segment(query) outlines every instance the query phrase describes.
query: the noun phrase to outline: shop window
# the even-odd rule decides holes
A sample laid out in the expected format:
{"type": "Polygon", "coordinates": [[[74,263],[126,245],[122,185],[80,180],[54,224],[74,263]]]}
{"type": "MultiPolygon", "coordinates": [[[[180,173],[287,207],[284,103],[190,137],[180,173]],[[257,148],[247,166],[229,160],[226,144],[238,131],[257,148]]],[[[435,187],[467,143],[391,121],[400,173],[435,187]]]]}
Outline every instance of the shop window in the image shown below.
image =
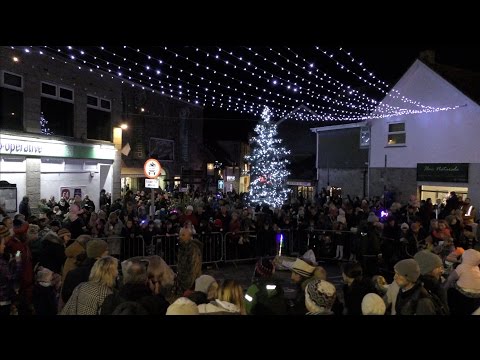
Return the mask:
{"type": "Polygon", "coordinates": [[[111,100],[101,99],[92,95],[87,95],[87,137],[90,139],[103,140],[108,141],[112,141],[111,109],[111,100]]]}
{"type": "Polygon", "coordinates": [[[23,80],[22,76],[4,71],[2,70],[0,80],[0,129],[5,129],[21,131],[23,130],[23,80]]]}
{"type": "Polygon", "coordinates": [[[406,144],[406,140],[405,123],[392,123],[388,124],[388,133],[387,146],[405,145],[406,144]]]}

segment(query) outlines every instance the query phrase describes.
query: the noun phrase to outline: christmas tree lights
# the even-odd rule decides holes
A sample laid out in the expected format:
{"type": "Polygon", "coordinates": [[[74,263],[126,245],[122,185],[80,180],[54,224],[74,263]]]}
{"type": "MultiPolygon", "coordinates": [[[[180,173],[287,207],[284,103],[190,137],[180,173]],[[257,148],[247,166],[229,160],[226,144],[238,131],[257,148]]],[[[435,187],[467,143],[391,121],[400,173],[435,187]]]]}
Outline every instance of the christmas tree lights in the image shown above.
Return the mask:
{"type": "Polygon", "coordinates": [[[289,190],[286,185],[287,177],[290,173],[286,168],[288,162],[286,156],[291,153],[281,146],[281,139],[276,138],[277,133],[276,124],[270,121],[271,113],[268,107],[265,107],[262,116],[262,120],[255,128],[256,135],[250,141],[252,148],[252,155],[246,156],[246,160],[251,164],[249,200],[251,204],[260,205],[265,204],[275,207],[281,207],[286,200],[289,190]]]}
{"type": "Polygon", "coordinates": [[[41,112],[40,119],[41,133],[44,135],[53,135],[53,132],[49,129],[48,124],[48,120],[45,119],[43,112],[41,112]]]}

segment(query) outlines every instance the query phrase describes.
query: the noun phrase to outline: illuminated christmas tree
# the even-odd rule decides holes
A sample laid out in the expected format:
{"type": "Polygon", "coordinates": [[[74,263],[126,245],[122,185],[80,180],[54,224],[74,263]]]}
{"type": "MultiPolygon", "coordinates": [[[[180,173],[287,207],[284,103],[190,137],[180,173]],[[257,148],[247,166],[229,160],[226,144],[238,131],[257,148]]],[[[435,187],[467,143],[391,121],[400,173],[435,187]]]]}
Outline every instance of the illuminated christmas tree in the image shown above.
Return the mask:
{"type": "Polygon", "coordinates": [[[41,112],[40,121],[41,129],[41,133],[45,135],[53,135],[53,132],[49,129],[47,125],[48,125],[48,120],[45,119],[43,112],[41,112]]]}
{"type": "Polygon", "coordinates": [[[251,155],[246,156],[246,160],[251,164],[249,200],[252,204],[268,204],[269,206],[278,207],[282,206],[286,199],[289,191],[286,185],[287,177],[289,173],[285,166],[289,163],[286,157],[290,152],[281,146],[281,139],[276,138],[277,133],[276,124],[270,121],[271,114],[269,109],[266,107],[262,114],[262,120],[254,129],[257,135],[250,139],[252,150],[251,155]]]}

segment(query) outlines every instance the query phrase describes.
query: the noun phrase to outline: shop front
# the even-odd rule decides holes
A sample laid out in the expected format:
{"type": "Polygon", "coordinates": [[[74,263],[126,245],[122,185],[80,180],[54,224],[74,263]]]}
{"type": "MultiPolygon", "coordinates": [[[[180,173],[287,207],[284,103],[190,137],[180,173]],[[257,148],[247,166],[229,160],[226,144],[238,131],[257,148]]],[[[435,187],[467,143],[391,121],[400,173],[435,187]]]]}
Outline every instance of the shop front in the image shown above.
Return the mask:
{"type": "Polygon", "coordinates": [[[62,196],[68,199],[78,195],[82,198],[88,195],[98,208],[100,190],[104,189],[108,192],[113,192],[113,184],[115,180],[113,167],[115,162],[116,150],[112,144],[89,143],[88,144],[34,137],[9,135],[0,135],[0,179],[16,185],[17,191],[17,204],[19,204],[23,196],[29,196],[32,210],[36,210],[36,205],[41,198],[49,198],[53,195],[57,201],[62,196]]]}
{"type": "Polygon", "coordinates": [[[439,200],[444,203],[445,203],[451,192],[455,192],[459,198],[464,199],[469,196],[469,163],[424,163],[422,164],[417,164],[417,181],[419,196],[421,200],[431,199],[434,204],[439,200]]]}

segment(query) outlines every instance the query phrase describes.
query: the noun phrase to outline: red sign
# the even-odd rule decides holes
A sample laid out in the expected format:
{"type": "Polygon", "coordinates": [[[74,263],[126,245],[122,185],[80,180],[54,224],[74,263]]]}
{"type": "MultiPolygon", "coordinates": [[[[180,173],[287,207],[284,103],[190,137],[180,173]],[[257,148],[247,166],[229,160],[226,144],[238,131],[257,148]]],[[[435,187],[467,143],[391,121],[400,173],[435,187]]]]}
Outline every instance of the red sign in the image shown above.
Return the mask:
{"type": "Polygon", "coordinates": [[[161,175],[161,166],[158,160],[154,159],[149,159],[145,162],[144,167],[144,174],[147,178],[152,179],[154,179],[161,175]]]}

